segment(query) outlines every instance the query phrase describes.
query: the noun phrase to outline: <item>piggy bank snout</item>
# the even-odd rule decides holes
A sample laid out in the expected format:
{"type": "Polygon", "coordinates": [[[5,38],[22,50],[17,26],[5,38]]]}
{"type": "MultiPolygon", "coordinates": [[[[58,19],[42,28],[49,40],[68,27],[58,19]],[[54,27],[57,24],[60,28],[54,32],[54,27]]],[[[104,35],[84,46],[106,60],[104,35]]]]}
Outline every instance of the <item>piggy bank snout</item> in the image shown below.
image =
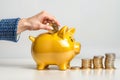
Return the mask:
{"type": "Polygon", "coordinates": [[[77,55],[80,51],[81,45],[79,42],[75,42],[74,47],[75,52],[77,55]]]}

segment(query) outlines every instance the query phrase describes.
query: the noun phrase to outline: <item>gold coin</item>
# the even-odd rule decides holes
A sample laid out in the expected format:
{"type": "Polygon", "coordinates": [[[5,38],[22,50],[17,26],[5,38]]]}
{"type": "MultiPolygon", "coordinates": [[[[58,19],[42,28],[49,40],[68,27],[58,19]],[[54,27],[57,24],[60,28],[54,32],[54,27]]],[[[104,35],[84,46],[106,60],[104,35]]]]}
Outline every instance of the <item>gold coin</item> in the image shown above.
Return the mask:
{"type": "Polygon", "coordinates": [[[69,69],[74,70],[80,70],[80,67],[78,66],[73,66],[69,69]]]}
{"type": "Polygon", "coordinates": [[[79,69],[91,69],[93,68],[87,67],[82,67],[79,69]]]}
{"type": "Polygon", "coordinates": [[[104,58],[105,57],[100,55],[98,56],[94,56],[94,59],[98,58],[96,59],[100,58],[104,58]]]}
{"type": "Polygon", "coordinates": [[[117,69],[114,67],[107,67],[104,69],[117,69]]]}
{"type": "Polygon", "coordinates": [[[58,26],[54,23],[52,24],[48,24],[54,29],[49,31],[51,33],[55,33],[59,30],[58,26]]]}

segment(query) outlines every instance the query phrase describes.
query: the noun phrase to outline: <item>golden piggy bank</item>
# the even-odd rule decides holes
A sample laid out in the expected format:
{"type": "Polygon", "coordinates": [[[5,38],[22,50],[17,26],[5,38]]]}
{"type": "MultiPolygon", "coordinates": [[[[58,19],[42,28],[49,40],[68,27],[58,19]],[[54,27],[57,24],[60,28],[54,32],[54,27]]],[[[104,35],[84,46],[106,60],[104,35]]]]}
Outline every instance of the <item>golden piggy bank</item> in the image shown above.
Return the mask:
{"type": "Polygon", "coordinates": [[[54,33],[45,33],[41,34],[37,37],[35,37],[29,36],[29,38],[32,42],[32,46],[31,50],[32,52],[32,56],[35,61],[37,65],[37,69],[40,70],[42,70],[46,68],[50,65],[55,65],[59,66],[60,71],[61,70],[65,70],[70,67],[70,62],[74,57],[74,56],[80,52],[81,45],[79,44],[81,43],[75,42],[74,38],[73,40],[73,35],[75,31],[75,28],[70,28],[69,30],[67,26],[65,26],[61,28],[58,32],[54,33]]]}

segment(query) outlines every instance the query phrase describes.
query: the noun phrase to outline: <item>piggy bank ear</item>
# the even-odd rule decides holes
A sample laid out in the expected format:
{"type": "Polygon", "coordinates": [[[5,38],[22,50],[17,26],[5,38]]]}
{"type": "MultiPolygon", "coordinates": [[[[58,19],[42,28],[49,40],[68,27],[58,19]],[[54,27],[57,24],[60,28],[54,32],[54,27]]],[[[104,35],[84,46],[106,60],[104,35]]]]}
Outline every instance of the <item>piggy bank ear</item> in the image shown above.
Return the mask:
{"type": "Polygon", "coordinates": [[[68,35],[69,33],[70,37],[71,35],[72,37],[75,32],[75,28],[70,28],[67,32],[68,35]]]}
{"type": "Polygon", "coordinates": [[[62,38],[64,38],[67,31],[68,31],[68,27],[66,26],[62,27],[58,32],[58,36],[62,38]]]}

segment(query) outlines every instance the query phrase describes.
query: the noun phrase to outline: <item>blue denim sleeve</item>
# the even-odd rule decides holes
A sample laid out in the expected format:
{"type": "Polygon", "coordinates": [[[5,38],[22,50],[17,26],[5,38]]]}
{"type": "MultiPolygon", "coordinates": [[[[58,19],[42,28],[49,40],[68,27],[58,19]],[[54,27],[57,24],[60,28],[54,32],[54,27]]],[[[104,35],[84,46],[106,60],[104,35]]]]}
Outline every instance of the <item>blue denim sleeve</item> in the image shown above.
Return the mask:
{"type": "Polygon", "coordinates": [[[17,36],[17,29],[18,21],[21,19],[19,18],[14,18],[10,19],[4,19],[0,20],[0,40],[6,40],[16,42],[18,41],[17,36]]]}

